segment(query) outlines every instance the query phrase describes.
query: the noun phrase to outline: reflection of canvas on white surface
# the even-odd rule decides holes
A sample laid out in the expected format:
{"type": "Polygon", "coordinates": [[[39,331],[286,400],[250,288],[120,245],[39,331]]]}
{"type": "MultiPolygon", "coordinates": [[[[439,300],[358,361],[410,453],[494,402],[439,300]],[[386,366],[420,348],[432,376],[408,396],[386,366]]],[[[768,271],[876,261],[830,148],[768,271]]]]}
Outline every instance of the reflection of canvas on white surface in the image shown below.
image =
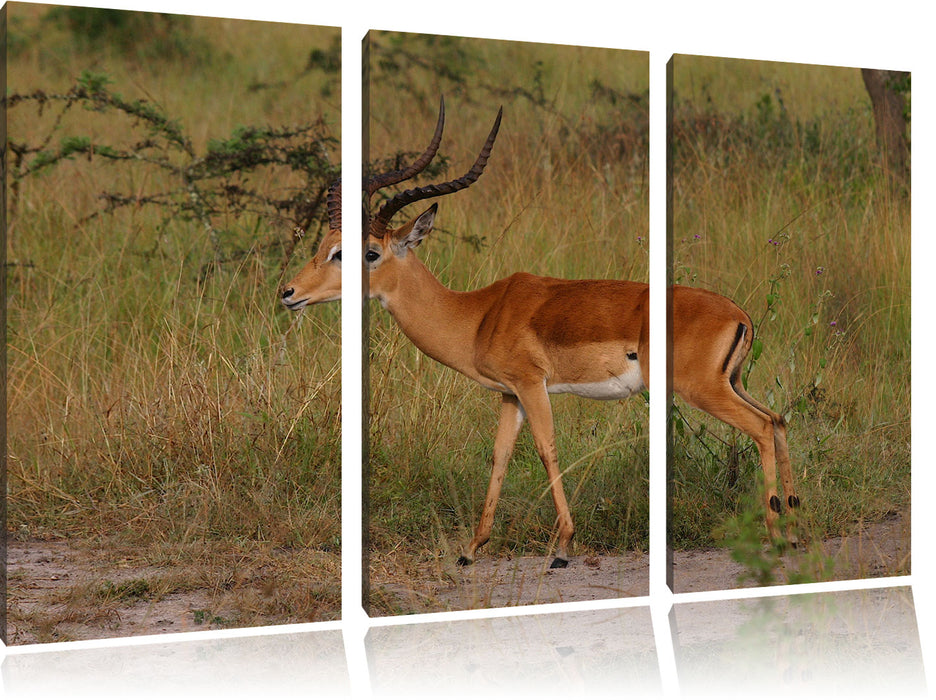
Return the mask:
{"type": "Polygon", "coordinates": [[[382,626],[370,630],[366,641],[372,690],[377,697],[410,695],[436,697],[470,692],[503,694],[554,693],[558,688],[570,694],[613,694],[622,690],[642,695],[660,692],[659,668],[649,608],[633,607],[624,609],[497,617],[491,619],[382,626]]]}
{"type": "Polygon", "coordinates": [[[908,587],[888,588],[677,604],[670,613],[677,672],[681,692],[688,694],[709,693],[737,695],[754,694],[770,696],[827,690],[841,696],[898,696],[924,694],[926,683],[913,596],[908,587]]]}
{"type": "Polygon", "coordinates": [[[3,689],[6,698],[40,698],[63,697],[77,698],[258,697],[345,697],[349,692],[349,675],[340,631],[316,632],[265,634],[235,638],[202,639],[170,642],[153,642],[106,646],[101,645],[43,651],[9,654],[2,664],[3,689]]]}

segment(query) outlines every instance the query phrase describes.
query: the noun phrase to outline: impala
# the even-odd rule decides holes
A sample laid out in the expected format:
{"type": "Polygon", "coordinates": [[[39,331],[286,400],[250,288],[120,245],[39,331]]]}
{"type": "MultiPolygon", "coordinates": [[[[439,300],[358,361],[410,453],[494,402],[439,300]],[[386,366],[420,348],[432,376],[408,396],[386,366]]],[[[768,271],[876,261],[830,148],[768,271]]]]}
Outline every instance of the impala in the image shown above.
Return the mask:
{"type": "MultiPolygon", "coordinates": [[[[496,507],[509,460],[524,419],[528,420],[538,453],[545,468],[557,516],[558,542],[551,568],[568,566],[568,548],[574,529],[561,480],[549,394],[568,393],[594,399],[623,399],[649,387],[649,287],[643,283],[613,280],[567,280],[517,273],[473,292],[452,291],[441,284],[413,252],[433,228],[438,203],[396,229],[388,225],[395,214],[412,203],[467,188],[482,175],[501,122],[501,110],[474,165],[462,178],[412,189],[393,195],[369,220],[364,243],[364,257],[369,277],[369,297],[379,299],[407,337],[425,354],[501,395],[500,416],[494,444],[492,472],[478,528],[457,563],[469,565],[490,536],[496,507]]],[[[753,329],[750,317],[729,299],[705,290],[673,285],[669,291],[672,349],[672,388],[689,403],[754,438],[763,468],[769,534],[776,540],[781,502],[777,494],[776,474],[778,465],[789,508],[797,507],[783,418],[750,397],[738,383],[742,364],[752,345],[753,329]]],[[[329,196],[330,227],[313,258],[282,291],[282,303],[291,310],[340,297],[341,228],[339,184],[329,196]]],[[[441,142],[445,105],[441,103],[435,133],[427,149],[410,167],[374,176],[364,184],[368,199],[381,188],[410,179],[429,165],[441,142]]]]}

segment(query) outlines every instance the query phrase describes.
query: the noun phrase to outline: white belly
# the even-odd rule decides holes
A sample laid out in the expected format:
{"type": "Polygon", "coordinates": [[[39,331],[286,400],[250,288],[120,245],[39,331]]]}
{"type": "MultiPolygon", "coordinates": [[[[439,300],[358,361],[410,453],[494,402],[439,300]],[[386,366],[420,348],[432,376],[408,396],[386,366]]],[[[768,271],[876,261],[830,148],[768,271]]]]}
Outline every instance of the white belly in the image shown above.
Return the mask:
{"type": "Polygon", "coordinates": [[[646,388],[640,372],[639,366],[634,363],[634,367],[623,374],[600,382],[582,383],[559,383],[547,385],[547,391],[552,394],[568,393],[587,398],[599,400],[611,400],[624,399],[646,388]]]}

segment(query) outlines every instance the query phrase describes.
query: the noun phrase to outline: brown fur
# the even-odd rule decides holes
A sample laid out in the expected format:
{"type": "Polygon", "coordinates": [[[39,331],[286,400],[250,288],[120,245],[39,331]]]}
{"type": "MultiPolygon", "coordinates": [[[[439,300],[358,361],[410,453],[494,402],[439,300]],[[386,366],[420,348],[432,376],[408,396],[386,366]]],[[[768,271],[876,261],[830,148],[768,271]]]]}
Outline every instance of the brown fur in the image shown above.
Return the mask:
{"type": "MultiPolygon", "coordinates": [[[[548,387],[599,383],[632,372],[635,352],[643,386],[649,386],[649,289],[647,284],[612,280],[567,280],[517,273],[481,289],[461,293],[445,288],[412,252],[432,229],[436,209],[435,205],[415,219],[380,237],[370,236],[367,249],[379,259],[369,264],[370,297],[379,299],[412,342],[426,354],[502,395],[501,415],[495,441],[491,478],[479,526],[459,562],[468,564],[490,535],[494,513],[510,456],[523,419],[527,418],[549,482],[558,517],[559,539],[554,565],[564,565],[574,529],[562,487],[548,387]]],[[[797,503],[782,418],[750,397],[738,383],[739,371],[754,338],[750,316],[725,297],[700,289],[676,286],[670,288],[672,388],[689,403],[751,436],[759,448],[764,473],[767,523],[771,536],[778,537],[777,513],[769,504],[777,502],[776,475],[778,465],[789,504],[797,503]]],[[[329,277],[322,269],[323,247],[334,244],[334,237],[322,243],[315,259],[287,287],[283,303],[322,297],[314,285],[329,277]]]]}

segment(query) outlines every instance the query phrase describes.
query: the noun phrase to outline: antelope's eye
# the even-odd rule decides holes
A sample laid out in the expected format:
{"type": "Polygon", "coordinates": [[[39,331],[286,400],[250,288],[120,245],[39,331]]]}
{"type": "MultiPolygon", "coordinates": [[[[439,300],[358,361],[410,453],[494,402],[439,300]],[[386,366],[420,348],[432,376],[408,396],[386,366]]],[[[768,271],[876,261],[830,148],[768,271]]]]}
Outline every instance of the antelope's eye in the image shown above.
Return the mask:
{"type": "Polygon", "coordinates": [[[377,251],[373,250],[368,250],[365,254],[365,258],[366,262],[371,263],[369,262],[374,262],[379,259],[380,255],[377,251]]]}
{"type": "Polygon", "coordinates": [[[341,261],[341,250],[339,249],[332,255],[331,260],[341,261]]]}

